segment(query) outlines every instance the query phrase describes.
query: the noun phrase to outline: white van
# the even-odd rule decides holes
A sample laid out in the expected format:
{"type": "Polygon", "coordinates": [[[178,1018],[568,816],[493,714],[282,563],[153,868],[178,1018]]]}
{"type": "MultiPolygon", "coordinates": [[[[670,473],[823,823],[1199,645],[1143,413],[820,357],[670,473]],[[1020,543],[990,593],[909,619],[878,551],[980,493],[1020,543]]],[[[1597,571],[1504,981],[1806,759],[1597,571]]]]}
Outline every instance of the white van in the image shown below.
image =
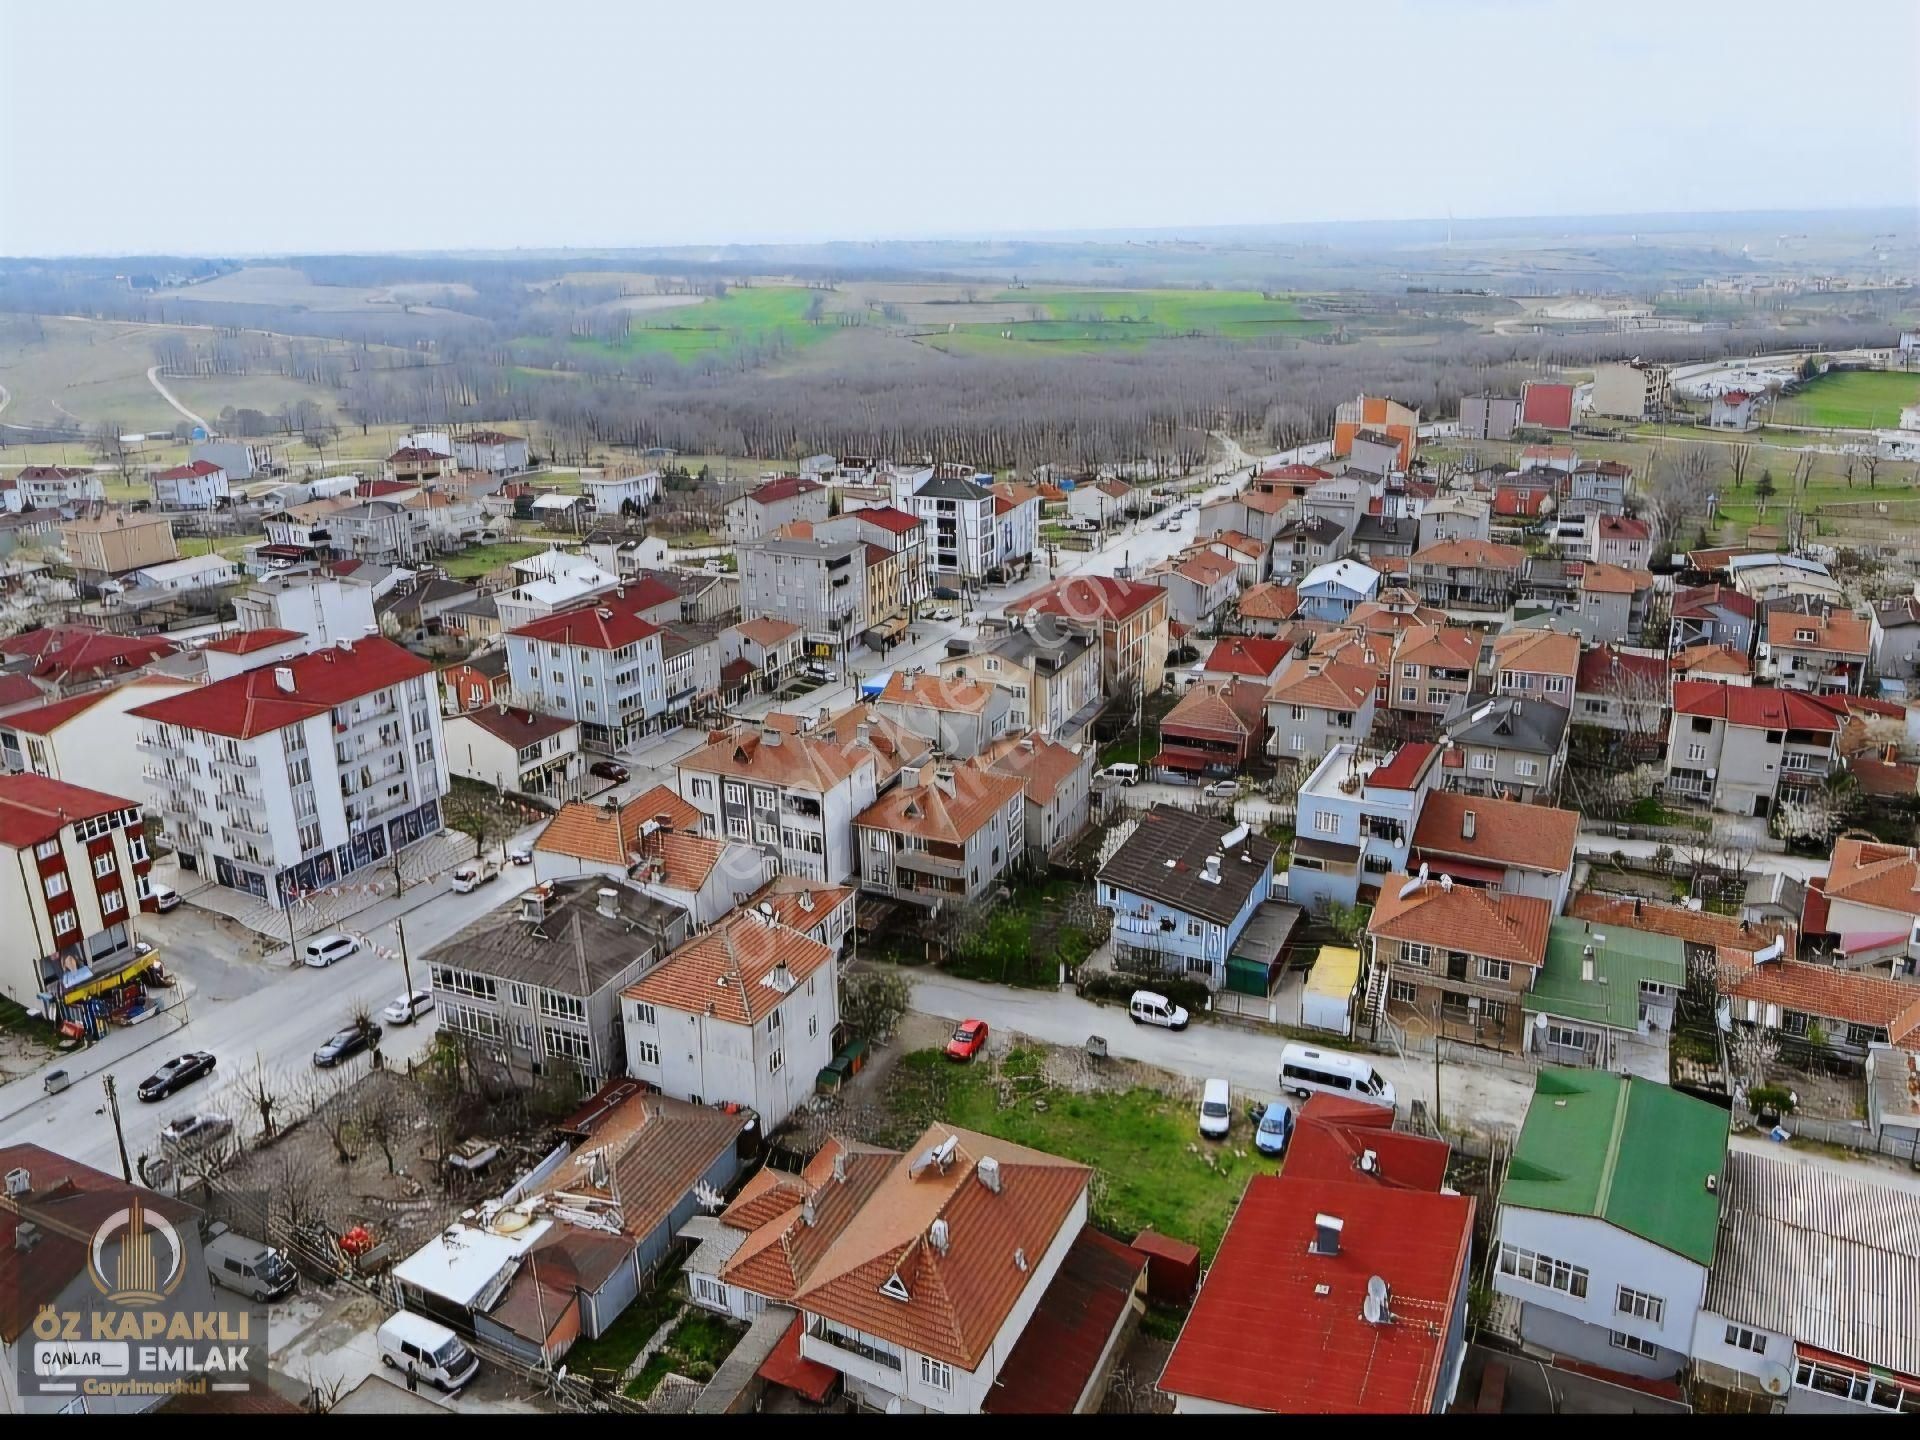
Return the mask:
{"type": "Polygon", "coordinates": [[[1231,1117],[1231,1106],[1229,1085],[1225,1079],[1212,1078],[1205,1081],[1199,1111],[1199,1132],[1206,1139],[1224,1139],[1228,1133],[1231,1117]]]}
{"type": "Polygon", "coordinates": [[[1393,1109],[1396,1102],[1394,1087],[1369,1062],[1356,1056],[1289,1043],[1283,1050],[1278,1081],[1282,1089],[1304,1099],[1317,1092],[1359,1100],[1393,1109]]]}
{"type": "Polygon", "coordinates": [[[261,1242],[216,1225],[214,1233],[204,1246],[204,1256],[212,1283],[262,1302],[276,1300],[292,1291],[297,1283],[298,1275],[280,1252],[261,1242]]]}
{"type": "Polygon", "coordinates": [[[399,1310],[378,1328],[377,1339],[383,1364],[404,1374],[411,1365],[420,1378],[451,1394],[466,1385],[478,1370],[479,1361],[451,1329],[409,1312],[399,1310]]]}
{"type": "Polygon", "coordinates": [[[1189,1022],[1189,1014],[1184,1008],[1174,1004],[1164,996],[1144,990],[1136,990],[1131,996],[1129,1006],[1130,1017],[1134,1023],[1154,1025],[1175,1030],[1184,1029],[1189,1022]]]}
{"type": "Polygon", "coordinates": [[[1118,762],[1107,766],[1099,772],[1101,776],[1125,786],[1134,786],[1140,783],[1141,773],[1139,764],[1124,762],[1118,762]]]}

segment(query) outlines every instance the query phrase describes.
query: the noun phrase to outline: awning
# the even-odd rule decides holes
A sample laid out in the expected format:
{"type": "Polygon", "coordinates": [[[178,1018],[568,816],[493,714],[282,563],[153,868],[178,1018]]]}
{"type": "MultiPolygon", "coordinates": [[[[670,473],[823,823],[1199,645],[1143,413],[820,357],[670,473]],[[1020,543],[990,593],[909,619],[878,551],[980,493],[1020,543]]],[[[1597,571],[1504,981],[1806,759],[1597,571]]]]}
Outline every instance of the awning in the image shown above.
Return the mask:
{"type": "Polygon", "coordinates": [[[825,1401],[840,1374],[826,1365],[804,1358],[800,1352],[803,1319],[797,1314],[773,1351],[758,1369],[758,1375],[770,1383],[782,1386],[815,1403],[825,1401]]]}
{"type": "Polygon", "coordinates": [[[63,1003],[75,1004],[123,985],[158,962],[159,950],[152,950],[144,954],[133,955],[116,962],[108,962],[114,967],[105,971],[92,970],[71,972],[77,976],[84,973],[91,978],[79,979],[68,988],[64,986],[60,998],[63,1003]]]}
{"type": "Polygon", "coordinates": [[[303,558],[311,552],[311,547],[281,544],[269,544],[259,547],[259,554],[280,558],[303,558]]]}
{"type": "Polygon", "coordinates": [[[1361,853],[1359,847],[1311,838],[1296,837],[1291,852],[1297,857],[1304,857],[1348,867],[1356,867],[1359,863],[1361,853]]]}
{"type": "Polygon", "coordinates": [[[1506,871],[1504,867],[1448,858],[1432,856],[1421,853],[1416,856],[1416,869],[1418,863],[1424,863],[1434,872],[1451,876],[1455,880],[1497,887],[1505,880],[1506,871]]]}
{"type": "Polygon", "coordinates": [[[870,636],[875,636],[883,640],[892,639],[906,630],[909,624],[909,618],[903,615],[896,615],[869,627],[865,633],[870,636]]]}

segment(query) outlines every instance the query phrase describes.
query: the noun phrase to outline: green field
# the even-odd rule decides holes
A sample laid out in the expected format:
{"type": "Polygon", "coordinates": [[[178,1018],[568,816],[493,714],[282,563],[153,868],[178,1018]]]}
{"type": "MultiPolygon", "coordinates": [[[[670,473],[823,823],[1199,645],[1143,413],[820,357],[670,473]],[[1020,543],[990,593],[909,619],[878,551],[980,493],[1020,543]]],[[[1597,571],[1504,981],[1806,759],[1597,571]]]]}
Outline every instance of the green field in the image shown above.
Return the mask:
{"type": "Polygon", "coordinates": [[[831,320],[816,325],[805,317],[817,292],[801,287],[762,286],[732,289],[724,298],[709,299],[698,306],[636,312],[633,327],[624,342],[612,343],[583,339],[572,342],[575,348],[611,355],[659,354],[683,361],[744,349],[805,348],[838,334],[843,327],[831,320]]]}
{"type": "Polygon", "coordinates": [[[965,323],[926,338],[939,348],[988,353],[1011,344],[1038,344],[1078,351],[1140,346],[1151,341],[1198,337],[1251,340],[1319,334],[1326,328],[1324,322],[1303,319],[1294,300],[1248,291],[1137,291],[1003,292],[993,297],[994,303],[1017,303],[1023,318],[1003,323],[965,323]]]}
{"type": "Polygon", "coordinates": [[[451,579],[472,579],[480,577],[517,560],[524,559],[549,547],[543,543],[533,542],[507,542],[490,545],[471,547],[441,562],[451,579]]]}
{"type": "Polygon", "coordinates": [[[1897,427],[1902,408],[1920,404],[1920,374],[1856,370],[1831,372],[1813,380],[1779,402],[1773,418],[1777,423],[1861,429],[1897,427]]]}

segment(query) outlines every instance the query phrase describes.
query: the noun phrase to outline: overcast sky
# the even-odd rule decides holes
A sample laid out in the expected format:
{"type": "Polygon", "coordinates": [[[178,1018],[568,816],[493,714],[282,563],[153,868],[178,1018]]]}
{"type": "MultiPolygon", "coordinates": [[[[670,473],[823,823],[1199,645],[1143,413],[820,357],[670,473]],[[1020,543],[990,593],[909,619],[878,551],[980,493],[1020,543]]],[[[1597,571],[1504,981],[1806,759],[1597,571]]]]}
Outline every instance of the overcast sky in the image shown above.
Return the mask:
{"type": "Polygon", "coordinates": [[[1344,220],[1913,204],[1920,200],[1920,4],[1913,0],[1441,0],[1403,4],[1380,0],[974,0],[964,5],[849,0],[680,0],[325,0],[0,0],[0,253],[247,252],[628,245],[911,236],[957,238],[1017,232],[1344,220]]]}

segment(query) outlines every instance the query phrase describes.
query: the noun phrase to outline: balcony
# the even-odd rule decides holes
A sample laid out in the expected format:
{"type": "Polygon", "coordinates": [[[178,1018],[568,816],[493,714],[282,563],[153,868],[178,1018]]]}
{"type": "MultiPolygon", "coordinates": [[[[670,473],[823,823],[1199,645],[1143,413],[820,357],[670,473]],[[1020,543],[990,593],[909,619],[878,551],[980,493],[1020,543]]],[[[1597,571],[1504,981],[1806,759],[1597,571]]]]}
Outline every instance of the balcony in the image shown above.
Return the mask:
{"type": "Polygon", "coordinates": [[[158,755],[167,756],[176,756],[183,753],[183,748],[180,744],[165,739],[155,733],[143,732],[136,737],[136,748],[158,755]]]}
{"type": "Polygon", "coordinates": [[[927,851],[896,850],[892,858],[897,869],[952,879],[965,879],[966,868],[963,860],[946,858],[927,851]]]}
{"type": "Polygon", "coordinates": [[[215,755],[210,762],[217,771],[244,775],[258,772],[258,759],[250,755],[231,756],[215,755]]]}

